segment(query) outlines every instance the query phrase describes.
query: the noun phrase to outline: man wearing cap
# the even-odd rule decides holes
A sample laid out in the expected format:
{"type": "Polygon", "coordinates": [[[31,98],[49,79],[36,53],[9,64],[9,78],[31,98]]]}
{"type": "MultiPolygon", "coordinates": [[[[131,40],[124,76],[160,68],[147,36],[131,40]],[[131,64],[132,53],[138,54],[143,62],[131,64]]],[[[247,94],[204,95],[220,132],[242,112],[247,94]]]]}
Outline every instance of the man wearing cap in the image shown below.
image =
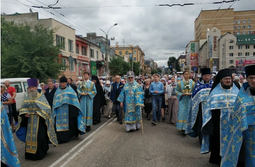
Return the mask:
{"type": "Polygon", "coordinates": [[[115,82],[112,84],[111,89],[110,99],[113,104],[112,111],[113,112],[115,112],[117,118],[117,122],[118,120],[119,124],[120,124],[124,123],[122,121],[122,109],[120,107],[120,102],[116,99],[120,96],[119,95],[124,87],[124,85],[121,81],[121,77],[118,75],[116,75],[115,78],[115,82]]]}
{"type": "Polygon", "coordinates": [[[145,106],[144,105],[143,100],[143,92],[141,88],[137,82],[135,81],[134,80],[134,73],[133,71],[129,71],[127,74],[128,82],[126,83],[119,96],[117,99],[120,103],[120,107],[124,109],[125,115],[126,131],[135,130],[136,130],[140,129],[142,121],[142,112],[141,107],[145,106]],[[123,104],[124,102],[124,106],[123,108],[123,104]]]}
{"type": "Polygon", "coordinates": [[[199,79],[195,85],[193,92],[192,91],[191,108],[190,106],[187,122],[187,127],[186,134],[188,134],[192,137],[196,137],[198,136],[200,144],[202,144],[202,138],[201,129],[203,121],[202,120],[202,109],[205,108],[206,104],[207,98],[211,89],[213,82],[211,79],[211,75],[210,68],[204,68],[202,69],[201,70],[202,78],[199,79]]]}
{"type": "Polygon", "coordinates": [[[16,133],[18,138],[26,143],[25,146],[25,158],[32,160],[40,160],[44,158],[49,148],[48,144],[49,140],[53,145],[57,145],[57,139],[53,123],[53,118],[50,105],[49,104],[43,93],[39,93],[37,89],[38,85],[38,80],[34,78],[27,80],[28,86],[30,90],[21,107],[19,115],[20,115],[21,119],[19,122],[16,133]]]}
{"type": "Polygon", "coordinates": [[[82,114],[82,119],[86,127],[86,132],[88,132],[91,130],[91,126],[93,123],[93,100],[97,92],[94,82],[93,82],[89,80],[90,76],[91,75],[87,72],[84,72],[84,80],[78,85],[77,90],[79,95],[81,108],[82,114]]]}
{"type": "Polygon", "coordinates": [[[55,119],[55,126],[58,142],[61,143],[70,141],[72,138],[76,137],[80,134],[84,134],[85,132],[85,128],[84,124],[82,120],[82,114],[80,104],[76,93],[71,86],[67,85],[67,78],[63,75],[59,80],[60,84],[55,93],[53,100],[53,104],[52,108],[54,117],[55,119]]]}
{"type": "Polygon", "coordinates": [[[220,165],[222,153],[226,146],[225,142],[226,142],[228,136],[225,131],[225,128],[228,127],[229,117],[230,113],[234,106],[235,101],[239,90],[233,83],[232,77],[232,73],[231,69],[223,69],[218,72],[216,76],[215,80],[213,84],[206,104],[205,109],[203,109],[203,117],[202,132],[203,140],[201,149],[201,153],[206,153],[211,152],[209,162],[215,164],[220,165]]]}
{"type": "Polygon", "coordinates": [[[155,125],[157,124],[156,121],[160,121],[161,115],[162,98],[162,94],[164,94],[164,87],[163,83],[159,81],[160,74],[155,74],[153,75],[154,81],[155,82],[152,82],[150,87],[149,90],[152,95],[152,105],[153,115],[153,119],[152,124],[155,125]]]}
{"type": "Polygon", "coordinates": [[[223,167],[234,166],[241,163],[240,157],[243,157],[245,166],[254,166],[255,162],[255,123],[254,125],[255,117],[255,65],[245,66],[245,70],[247,82],[243,84],[238,94],[234,104],[234,107],[231,114],[229,124],[226,129],[226,146],[222,153],[222,157],[221,166],[223,167]],[[244,157],[241,155],[244,154],[244,157]],[[238,162],[239,159],[239,163],[238,162]]]}

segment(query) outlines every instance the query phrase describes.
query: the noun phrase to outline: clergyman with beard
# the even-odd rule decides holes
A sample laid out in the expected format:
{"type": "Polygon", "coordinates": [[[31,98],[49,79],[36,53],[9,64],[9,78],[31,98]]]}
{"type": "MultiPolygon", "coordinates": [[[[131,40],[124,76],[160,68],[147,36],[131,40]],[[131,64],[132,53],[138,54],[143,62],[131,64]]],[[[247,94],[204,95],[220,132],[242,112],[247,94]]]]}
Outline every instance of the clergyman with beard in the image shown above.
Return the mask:
{"type": "Polygon", "coordinates": [[[50,105],[49,104],[43,93],[39,93],[37,89],[38,84],[37,79],[33,78],[27,80],[29,89],[28,95],[25,99],[22,105],[19,113],[20,119],[17,129],[16,133],[18,138],[22,141],[26,143],[25,146],[25,158],[32,160],[40,160],[44,158],[49,148],[49,140],[53,145],[57,145],[57,139],[53,123],[53,118],[50,105]]]}
{"type": "Polygon", "coordinates": [[[128,80],[117,99],[120,103],[120,107],[123,108],[123,109],[125,113],[125,119],[126,131],[136,130],[140,129],[142,121],[142,116],[141,107],[145,106],[144,105],[143,100],[143,95],[144,93],[141,87],[134,79],[134,73],[133,71],[129,71],[127,74],[127,76],[128,80]]]}
{"type": "Polygon", "coordinates": [[[55,125],[58,142],[59,143],[69,142],[72,138],[77,138],[79,134],[84,134],[85,132],[85,128],[84,124],[82,120],[82,114],[79,101],[76,93],[73,89],[72,87],[67,84],[67,79],[64,75],[59,79],[60,85],[57,89],[54,96],[53,100],[53,104],[52,108],[55,121],[55,125]]]}

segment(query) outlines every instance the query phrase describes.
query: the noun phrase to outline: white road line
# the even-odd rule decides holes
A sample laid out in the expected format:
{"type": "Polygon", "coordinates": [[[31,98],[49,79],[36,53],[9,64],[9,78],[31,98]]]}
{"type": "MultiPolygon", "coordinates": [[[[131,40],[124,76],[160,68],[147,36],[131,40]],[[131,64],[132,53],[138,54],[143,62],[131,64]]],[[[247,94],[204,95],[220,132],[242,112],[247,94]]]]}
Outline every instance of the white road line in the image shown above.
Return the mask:
{"type": "Polygon", "coordinates": [[[53,167],[55,166],[63,160],[70,154],[79,147],[83,144],[91,137],[102,128],[109,122],[112,120],[110,119],[102,125],[96,130],[84,139],[78,144],[74,147],[71,149],[56,161],[51,165],[48,167],[53,167]]]}
{"type": "Polygon", "coordinates": [[[78,154],[83,150],[91,143],[93,142],[93,139],[89,141],[82,147],[76,152],[74,153],[76,154],[74,154],[64,163],[59,167],[63,167],[66,166],[76,155],[77,157],[77,153],[78,154]]]}
{"type": "Polygon", "coordinates": [[[109,126],[115,121],[116,121],[117,118],[113,119],[107,126],[109,126]]]}

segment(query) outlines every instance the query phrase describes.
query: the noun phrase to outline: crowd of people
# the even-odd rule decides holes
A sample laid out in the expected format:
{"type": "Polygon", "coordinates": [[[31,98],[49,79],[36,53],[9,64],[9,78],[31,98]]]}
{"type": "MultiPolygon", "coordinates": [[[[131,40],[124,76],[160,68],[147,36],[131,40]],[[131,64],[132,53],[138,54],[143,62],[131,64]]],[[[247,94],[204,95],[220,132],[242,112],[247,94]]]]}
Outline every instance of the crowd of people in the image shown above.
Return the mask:
{"type": "Polygon", "coordinates": [[[27,95],[18,114],[16,110],[15,98],[16,94],[15,88],[11,87],[9,81],[5,81],[1,86],[1,112],[2,118],[9,118],[1,123],[2,129],[2,153],[1,164],[11,166],[19,166],[19,162],[17,152],[13,138],[12,133],[16,132],[17,137],[25,143],[25,159],[39,160],[44,158],[49,148],[49,143],[56,145],[67,142],[92,130],[92,126],[100,123],[102,115],[110,119],[115,115],[119,124],[125,123],[125,127],[126,131],[138,130],[143,127],[143,113],[148,121],[152,119],[151,123],[154,127],[160,122],[165,122],[171,124],[185,136],[198,137],[201,148],[201,153],[211,153],[209,162],[225,167],[232,166],[252,166],[255,162],[255,133],[254,129],[255,123],[255,65],[245,67],[246,78],[243,76],[236,76],[231,69],[222,69],[216,75],[212,75],[209,68],[201,69],[201,74],[196,75],[188,70],[183,72],[183,74],[166,75],[162,76],[155,74],[151,76],[142,76],[136,77],[132,71],[128,71],[126,75],[122,77],[118,75],[108,78],[104,80],[95,76],[90,76],[89,72],[84,72],[83,77],[74,81],[70,78],[62,76],[57,83],[54,79],[48,79],[47,84],[41,83],[35,78],[28,79],[28,84],[27,95]]]}

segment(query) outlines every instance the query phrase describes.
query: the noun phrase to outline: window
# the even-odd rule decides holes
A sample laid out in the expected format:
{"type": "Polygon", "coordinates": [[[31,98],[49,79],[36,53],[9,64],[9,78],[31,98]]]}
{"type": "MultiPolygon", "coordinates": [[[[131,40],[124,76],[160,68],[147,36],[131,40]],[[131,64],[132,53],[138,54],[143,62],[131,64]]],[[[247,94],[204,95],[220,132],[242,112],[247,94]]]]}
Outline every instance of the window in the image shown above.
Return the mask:
{"type": "Polygon", "coordinates": [[[233,26],[233,30],[235,30],[235,26],[233,26]]]}
{"type": "Polygon", "coordinates": [[[238,20],[237,23],[240,24],[240,20],[238,20]]]}
{"type": "Polygon", "coordinates": [[[251,29],[251,25],[248,25],[247,28],[250,29],[251,29]]]}
{"type": "Polygon", "coordinates": [[[119,55],[122,55],[122,51],[119,51],[119,55]]]}
{"type": "Polygon", "coordinates": [[[86,47],[84,46],[82,46],[82,55],[87,55],[86,47]]]}
{"type": "Polygon", "coordinates": [[[246,23],[246,20],[243,20],[243,23],[246,23]]]}
{"type": "Polygon", "coordinates": [[[248,23],[251,23],[251,20],[248,20],[248,23]]]}
{"type": "Polygon", "coordinates": [[[75,71],[74,68],[74,60],[71,64],[69,61],[69,70],[71,71],[75,71]]]}
{"type": "Polygon", "coordinates": [[[245,48],[248,49],[251,47],[249,45],[245,45],[245,48]]]}
{"type": "Polygon", "coordinates": [[[245,27],[247,26],[243,26],[243,29],[247,28],[245,27]]]}
{"type": "Polygon", "coordinates": [[[238,30],[237,35],[240,35],[240,31],[239,32],[238,30]]]}
{"type": "Polygon", "coordinates": [[[237,23],[235,22],[237,21],[233,21],[233,24],[237,23]]]}
{"type": "Polygon", "coordinates": [[[94,50],[92,49],[90,49],[90,54],[91,58],[94,58],[94,50]]]}
{"type": "Polygon", "coordinates": [[[62,65],[65,66],[60,69],[64,71],[66,70],[67,63],[65,58],[62,58],[62,65]]]}
{"type": "Polygon", "coordinates": [[[133,54],[136,55],[137,54],[136,51],[133,51],[133,54]]]}
{"type": "Polygon", "coordinates": [[[99,53],[100,52],[96,51],[97,61],[99,58],[99,53]]]}
{"type": "Polygon", "coordinates": [[[245,52],[245,56],[249,56],[249,52],[245,52]]]}
{"type": "Polygon", "coordinates": [[[245,30],[244,32],[243,30],[243,34],[246,34],[245,30]]]}
{"type": "Polygon", "coordinates": [[[229,49],[232,50],[235,48],[233,46],[229,46],[229,49]]]}
{"type": "Polygon", "coordinates": [[[240,26],[237,26],[237,29],[240,29],[240,26]]]}
{"type": "Polygon", "coordinates": [[[255,45],[253,45],[253,49],[255,49],[255,45]]]}
{"type": "Polygon", "coordinates": [[[238,45],[238,49],[242,49],[242,45],[238,45]]]}
{"type": "Polygon", "coordinates": [[[79,44],[76,43],[76,53],[79,54],[79,44]]]}
{"type": "Polygon", "coordinates": [[[26,92],[27,92],[28,84],[27,82],[23,82],[23,85],[26,92]]]}
{"type": "Polygon", "coordinates": [[[60,49],[65,49],[65,37],[64,37],[57,35],[56,36],[56,45],[59,46],[60,49]]]}
{"type": "Polygon", "coordinates": [[[135,56],[134,59],[135,63],[137,60],[137,58],[135,56]]]}
{"type": "MultiPolygon", "coordinates": [[[[10,86],[14,87],[15,88],[17,93],[22,93],[23,92],[21,82],[13,82],[9,84],[11,85],[10,86]]],[[[25,89],[27,88],[26,86],[25,89]]]]}
{"type": "Polygon", "coordinates": [[[130,53],[127,51],[125,51],[125,54],[128,55],[130,53]]]}
{"type": "Polygon", "coordinates": [[[229,42],[230,43],[234,43],[234,40],[231,39],[229,42]]]}
{"type": "Polygon", "coordinates": [[[229,64],[234,64],[234,60],[229,60],[229,64]]]}
{"type": "Polygon", "coordinates": [[[253,56],[255,56],[255,52],[253,52],[253,56]]]}
{"type": "Polygon", "coordinates": [[[239,51],[238,56],[242,56],[242,52],[240,52],[239,51]]]}
{"type": "Polygon", "coordinates": [[[233,53],[229,53],[229,56],[232,57],[233,57],[233,53]]]}
{"type": "Polygon", "coordinates": [[[70,40],[68,40],[69,52],[73,52],[73,40],[68,39],[70,40]]]}

